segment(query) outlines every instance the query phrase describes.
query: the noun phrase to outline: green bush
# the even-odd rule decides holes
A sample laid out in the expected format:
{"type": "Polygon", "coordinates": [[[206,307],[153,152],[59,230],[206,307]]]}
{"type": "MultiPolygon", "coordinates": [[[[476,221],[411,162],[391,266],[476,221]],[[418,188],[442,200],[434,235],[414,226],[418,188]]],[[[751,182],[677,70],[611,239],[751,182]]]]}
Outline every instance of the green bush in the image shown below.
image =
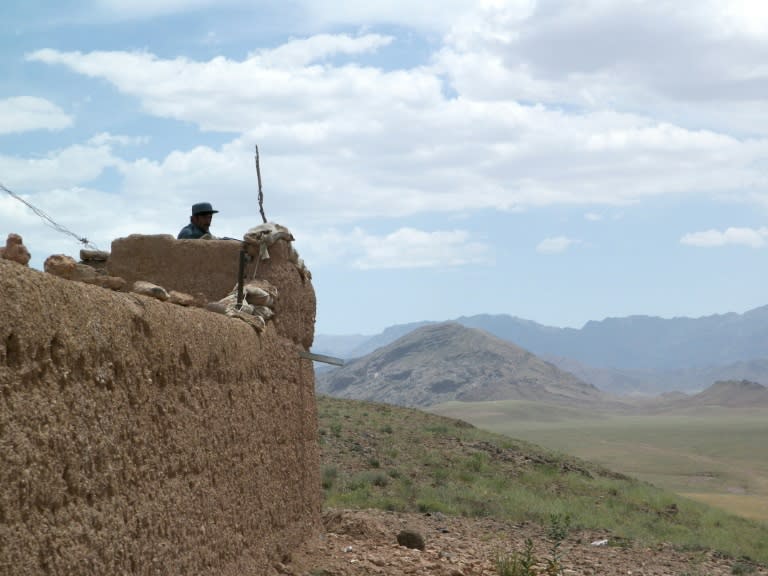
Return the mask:
{"type": "Polygon", "coordinates": [[[334,483],[338,476],[338,469],[334,466],[323,466],[321,477],[322,477],[321,484],[324,490],[329,490],[332,488],[334,483]]]}

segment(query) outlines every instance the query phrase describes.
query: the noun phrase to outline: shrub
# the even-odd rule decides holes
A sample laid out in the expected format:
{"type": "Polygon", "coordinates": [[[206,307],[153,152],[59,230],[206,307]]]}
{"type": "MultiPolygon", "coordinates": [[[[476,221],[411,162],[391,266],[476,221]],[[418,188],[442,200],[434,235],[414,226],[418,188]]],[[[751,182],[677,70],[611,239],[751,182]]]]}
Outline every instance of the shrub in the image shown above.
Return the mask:
{"type": "Polygon", "coordinates": [[[497,555],[496,564],[496,570],[500,576],[535,576],[536,572],[534,567],[537,562],[533,550],[533,543],[531,539],[526,540],[525,548],[523,552],[514,552],[510,555],[504,554],[497,555]]]}
{"type": "Polygon", "coordinates": [[[322,479],[321,484],[324,489],[328,490],[332,488],[335,481],[338,476],[338,469],[334,466],[327,466],[322,469],[322,479]]]}
{"type": "Polygon", "coordinates": [[[547,532],[548,538],[556,542],[560,542],[566,538],[571,528],[571,518],[569,514],[554,513],[550,515],[549,524],[547,532]]]}

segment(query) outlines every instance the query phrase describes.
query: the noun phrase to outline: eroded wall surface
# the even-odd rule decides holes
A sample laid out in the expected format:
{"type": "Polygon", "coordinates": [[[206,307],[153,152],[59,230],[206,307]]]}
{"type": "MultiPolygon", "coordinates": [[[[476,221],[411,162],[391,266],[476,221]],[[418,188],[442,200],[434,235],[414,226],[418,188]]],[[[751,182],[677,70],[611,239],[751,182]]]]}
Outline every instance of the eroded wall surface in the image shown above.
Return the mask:
{"type": "Polygon", "coordinates": [[[270,322],[260,334],[243,322],[197,308],[185,308],[129,293],[120,293],[58,278],[0,259],[0,574],[214,574],[218,575],[269,574],[271,565],[312,533],[319,519],[319,458],[312,364],[296,355],[302,344],[311,344],[314,319],[314,293],[308,281],[301,281],[286,262],[273,261],[275,283],[280,289],[285,316],[282,322],[270,322]],[[311,303],[312,310],[290,311],[290,302],[311,303]]]}

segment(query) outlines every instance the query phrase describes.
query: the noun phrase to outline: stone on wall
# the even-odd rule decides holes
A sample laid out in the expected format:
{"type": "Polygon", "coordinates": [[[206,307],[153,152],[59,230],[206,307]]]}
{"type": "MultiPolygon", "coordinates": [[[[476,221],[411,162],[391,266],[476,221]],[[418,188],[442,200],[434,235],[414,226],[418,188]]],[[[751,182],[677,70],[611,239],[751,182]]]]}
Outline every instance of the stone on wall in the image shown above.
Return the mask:
{"type": "Polygon", "coordinates": [[[173,290],[169,291],[169,300],[171,303],[183,306],[193,306],[197,305],[197,301],[192,295],[180,292],[173,290]]]}
{"type": "Polygon", "coordinates": [[[44,269],[47,273],[70,280],[79,281],[86,281],[94,279],[98,274],[92,267],[77,262],[70,256],[59,254],[48,256],[44,263],[44,269]]]}
{"type": "Polygon", "coordinates": [[[23,243],[22,237],[19,235],[11,232],[7,237],[5,247],[0,248],[0,259],[3,259],[15,262],[27,266],[31,257],[29,251],[23,243]]]}
{"type": "Polygon", "coordinates": [[[134,282],[131,291],[135,293],[154,298],[161,301],[167,301],[170,297],[168,292],[161,286],[145,281],[139,280],[134,282]]]}

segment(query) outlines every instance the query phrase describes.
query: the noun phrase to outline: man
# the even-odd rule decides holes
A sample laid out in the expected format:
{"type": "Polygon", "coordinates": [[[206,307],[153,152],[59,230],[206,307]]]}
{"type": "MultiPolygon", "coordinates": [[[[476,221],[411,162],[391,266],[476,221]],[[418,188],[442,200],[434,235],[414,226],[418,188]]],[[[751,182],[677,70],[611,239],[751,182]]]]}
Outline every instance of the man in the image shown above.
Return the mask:
{"type": "Polygon", "coordinates": [[[213,214],[218,213],[218,210],[214,210],[209,202],[205,202],[197,203],[192,206],[192,213],[189,224],[182,228],[177,237],[179,239],[212,239],[213,237],[209,232],[209,228],[211,223],[213,214]]]}

